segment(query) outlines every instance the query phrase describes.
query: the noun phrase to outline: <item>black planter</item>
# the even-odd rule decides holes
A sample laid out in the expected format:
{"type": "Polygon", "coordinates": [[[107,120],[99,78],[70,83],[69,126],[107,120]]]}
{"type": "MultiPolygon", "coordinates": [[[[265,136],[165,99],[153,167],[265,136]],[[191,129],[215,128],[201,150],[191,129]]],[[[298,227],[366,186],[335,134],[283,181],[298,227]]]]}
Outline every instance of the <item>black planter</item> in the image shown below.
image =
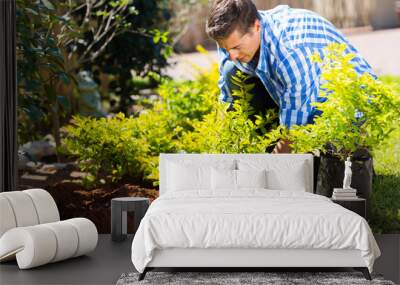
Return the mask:
{"type": "MultiPolygon", "coordinates": [[[[343,186],[344,172],[344,161],[336,157],[328,155],[323,155],[317,160],[316,167],[317,176],[316,183],[316,188],[315,193],[329,197],[332,197],[333,188],[340,188],[343,186]]],[[[354,153],[353,157],[351,158],[352,164],[352,178],[351,187],[357,189],[357,194],[359,197],[367,199],[367,208],[369,208],[368,200],[372,191],[373,165],[373,160],[368,152],[360,150],[354,153]]]]}

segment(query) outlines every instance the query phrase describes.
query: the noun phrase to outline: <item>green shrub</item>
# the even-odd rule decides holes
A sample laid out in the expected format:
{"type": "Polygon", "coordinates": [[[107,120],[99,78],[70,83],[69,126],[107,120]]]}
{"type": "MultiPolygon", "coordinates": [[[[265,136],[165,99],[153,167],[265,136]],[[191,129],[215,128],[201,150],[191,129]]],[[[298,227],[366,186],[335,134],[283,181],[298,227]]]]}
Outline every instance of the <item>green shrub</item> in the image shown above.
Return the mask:
{"type": "Polygon", "coordinates": [[[65,127],[66,136],[63,140],[63,151],[77,158],[80,169],[90,174],[85,177],[85,182],[89,185],[100,181],[101,179],[114,181],[118,180],[127,175],[137,178],[142,178],[147,162],[144,158],[144,154],[147,152],[148,146],[138,134],[137,122],[132,118],[127,118],[121,113],[113,118],[100,118],[100,119],[75,116],[71,124],[65,127]]]}
{"type": "Polygon", "coordinates": [[[227,111],[227,105],[216,103],[215,108],[201,120],[192,122],[193,130],[185,132],[181,141],[181,148],[187,152],[204,153],[261,153],[265,152],[266,148],[272,144],[274,138],[268,134],[268,129],[278,127],[271,122],[278,116],[274,110],[268,110],[265,117],[255,113],[253,109],[249,103],[252,95],[248,92],[253,88],[253,84],[244,84],[247,76],[240,72],[233,78],[234,83],[240,88],[234,91],[232,95],[236,98],[234,102],[232,111],[227,111]]]}
{"type": "Polygon", "coordinates": [[[124,177],[134,177],[146,182],[158,182],[158,161],[159,153],[171,153],[179,151],[181,146],[178,142],[182,132],[192,130],[192,121],[199,120],[216,106],[218,70],[215,64],[210,72],[201,72],[196,81],[188,81],[178,82],[170,80],[163,80],[158,90],[160,98],[150,109],[144,111],[137,117],[125,117],[122,113],[111,119],[100,119],[75,117],[72,124],[66,127],[62,148],[63,152],[77,158],[81,169],[90,173],[86,180],[87,182],[96,183],[105,176],[114,182],[124,177]]]}
{"type": "Polygon", "coordinates": [[[206,72],[199,69],[199,76],[193,81],[183,81],[163,80],[157,91],[161,98],[137,117],[125,117],[121,114],[111,119],[94,119],[77,117],[66,129],[63,145],[66,152],[78,158],[78,162],[82,170],[89,172],[86,182],[97,183],[102,179],[115,181],[125,177],[133,177],[146,182],[158,183],[158,153],[190,152],[203,153],[262,153],[280,137],[292,139],[296,152],[325,151],[325,142],[333,141],[338,150],[337,155],[343,157],[347,155],[357,147],[373,148],[374,159],[377,176],[374,180],[371,204],[372,210],[369,221],[374,232],[399,232],[400,228],[400,129],[397,125],[399,119],[397,106],[400,98],[400,78],[384,77],[378,82],[366,75],[360,77],[355,75],[348,61],[350,56],[342,57],[340,50],[332,49],[335,65],[328,65],[328,76],[324,74],[327,90],[335,90],[336,94],[330,94],[327,103],[316,105],[324,112],[313,125],[295,127],[290,131],[271,123],[277,114],[270,110],[265,117],[256,114],[248,103],[252,86],[244,84],[245,76],[239,73],[235,79],[236,84],[240,87],[234,94],[236,98],[232,111],[227,112],[226,105],[218,103],[218,66],[214,63],[211,70],[206,72]],[[354,116],[356,110],[363,111],[366,121],[360,126],[354,116]],[[368,99],[376,105],[368,106],[368,99]]]}
{"type": "Polygon", "coordinates": [[[376,173],[373,183],[373,191],[371,197],[371,212],[369,216],[369,221],[373,231],[379,233],[400,232],[400,129],[398,125],[400,121],[400,79],[392,76],[385,76],[375,80],[369,74],[358,75],[351,64],[352,54],[344,55],[345,46],[337,45],[331,45],[327,49],[322,60],[317,54],[313,59],[322,64],[322,78],[324,82],[320,95],[327,98],[326,102],[315,104],[317,108],[323,112],[321,116],[317,117],[314,124],[305,126],[298,126],[289,131],[285,130],[282,135],[292,141],[295,152],[329,153],[342,159],[353,154],[356,149],[362,148],[366,149],[373,154],[376,173]],[[359,111],[364,114],[360,119],[354,115],[359,111]],[[329,142],[334,147],[328,149],[329,142]]]}
{"type": "Polygon", "coordinates": [[[400,99],[394,95],[393,90],[379,80],[375,80],[372,76],[366,73],[358,75],[350,61],[355,56],[351,54],[344,54],[345,45],[331,44],[325,50],[324,59],[320,58],[319,54],[313,55],[313,60],[321,64],[322,71],[321,78],[323,82],[319,96],[327,98],[324,103],[313,103],[323,114],[315,118],[314,123],[304,126],[295,126],[289,133],[295,152],[313,152],[317,151],[326,152],[328,143],[333,146],[335,155],[343,159],[352,155],[356,149],[368,149],[371,153],[388,137],[400,120],[400,99]],[[361,117],[355,115],[359,112],[363,113],[361,117]]]}
{"type": "Polygon", "coordinates": [[[131,117],[127,118],[120,114],[113,119],[75,118],[73,123],[66,128],[63,143],[64,152],[78,158],[78,162],[82,169],[90,173],[88,181],[94,183],[98,182],[103,176],[115,181],[125,177],[139,177],[143,182],[150,181],[158,184],[158,159],[160,153],[188,152],[235,153],[264,152],[266,147],[274,140],[274,135],[269,134],[268,129],[272,127],[271,120],[277,116],[271,109],[265,117],[255,114],[248,102],[250,96],[248,92],[253,86],[243,84],[245,77],[242,73],[235,78],[236,82],[241,88],[233,94],[237,99],[234,104],[233,111],[226,112],[227,106],[218,102],[219,91],[217,83],[219,77],[218,65],[214,63],[210,71],[205,71],[198,68],[199,74],[194,81],[183,81],[163,80],[158,89],[160,100],[156,101],[152,107],[144,111],[136,118],[131,117]]]}

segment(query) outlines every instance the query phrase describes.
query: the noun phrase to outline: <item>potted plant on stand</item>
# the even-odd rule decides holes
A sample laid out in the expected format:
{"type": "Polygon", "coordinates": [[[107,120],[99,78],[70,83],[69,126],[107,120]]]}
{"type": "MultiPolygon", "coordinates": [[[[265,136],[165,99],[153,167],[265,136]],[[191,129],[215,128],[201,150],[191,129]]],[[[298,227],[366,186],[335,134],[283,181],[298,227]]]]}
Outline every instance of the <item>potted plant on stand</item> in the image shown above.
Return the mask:
{"type": "Polygon", "coordinates": [[[284,134],[285,138],[291,141],[294,152],[313,152],[320,157],[316,186],[316,193],[331,197],[333,188],[342,186],[344,174],[344,161],[347,157],[351,157],[353,177],[351,187],[357,189],[359,196],[368,199],[372,190],[372,183],[373,167],[372,158],[374,149],[386,139],[395,128],[400,120],[400,100],[395,96],[393,91],[385,84],[366,73],[359,75],[352,64],[353,54],[346,53],[346,45],[330,44],[325,50],[323,59],[318,53],[312,56],[313,61],[319,64],[322,71],[320,96],[324,98],[324,102],[315,103],[316,109],[322,113],[314,118],[314,124],[302,126],[295,126],[284,134]]]}
{"type": "Polygon", "coordinates": [[[368,74],[358,75],[351,63],[353,55],[345,53],[346,46],[334,44],[327,47],[323,59],[318,55],[313,56],[313,60],[319,63],[322,70],[320,96],[325,97],[325,102],[316,103],[316,108],[323,113],[315,118],[314,123],[304,126],[297,126],[283,132],[283,137],[291,141],[294,152],[312,152],[319,157],[319,163],[316,187],[316,193],[331,197],[333,188],[342,186],[344,174],[344,161],[349,156],[352,161],[352,180],[351,187],[356,188],[359,196],[367,199],[368,219],[382,253],[375,266],[375,271],[396,282],[400,282],[400,183],[399,148],[400,130],[399,126],[400,116],[400,82],[395,90],[381,80],[377,80],[368,74]],[[373,157],[378,159],[377,175],[372,184],[373,168],[373,157]]]}

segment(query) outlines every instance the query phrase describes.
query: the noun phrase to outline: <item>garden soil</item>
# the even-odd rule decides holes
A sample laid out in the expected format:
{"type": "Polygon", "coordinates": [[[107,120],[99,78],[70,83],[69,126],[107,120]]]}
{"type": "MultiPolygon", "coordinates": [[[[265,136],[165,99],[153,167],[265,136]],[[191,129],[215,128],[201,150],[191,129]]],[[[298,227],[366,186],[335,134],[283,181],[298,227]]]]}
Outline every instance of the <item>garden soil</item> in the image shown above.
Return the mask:
{"type": "MultiPolygon", "coordinates": [[[[137,183],[130,181],[122,181],[118,183],[110,184],[105,184],[90,190],[85,189],[80,182],[79,178],[83,173],[79,172],[74,166],[68,165],[66,168],[44,172],[44,166],[28,170],[20,171],[19,176],[19,183],[18,190],[23,190],[31,188],[42,188],[48,191],[54,199],[59,209],[61,220],[78,217],[84,217],[90,219],[96,226],[99,233],[110,233],[111,210],[110,207],[112,198],[121,197],[147,197],[152,201],[158,197],[158,189],[154,188],[146,188],[141,186],[137,183]]],[[[128,233],[134,233],[134,223],[133,214],[128,213],[128,233]]]]}

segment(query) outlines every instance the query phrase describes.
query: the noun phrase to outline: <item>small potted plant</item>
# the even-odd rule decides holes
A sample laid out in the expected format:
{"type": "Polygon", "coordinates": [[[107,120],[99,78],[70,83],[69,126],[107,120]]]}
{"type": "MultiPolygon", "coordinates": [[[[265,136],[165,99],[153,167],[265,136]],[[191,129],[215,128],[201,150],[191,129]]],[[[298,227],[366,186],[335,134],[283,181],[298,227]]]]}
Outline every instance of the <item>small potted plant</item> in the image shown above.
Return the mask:
{"type": "Polygon", "coordinates": [[[353,176],[351,187],[356,188],[361,197],[368,198],[372,188],[372,177],[373,171],[372,158],[374,149],[389,136],[400,120],[400,100],[394,94],[391,88],[367,73],[360,75],[356,72],[351,62],[355,55],[346,53],[346,45],[340,44],[331,44],[326,47],[323,59],[318,53],[312,56],[313,61],[319,64],[322,70],[320,96],[324,98],[324,102],[315,103],[316,108],[323,113],[315,117],[314,124],[302,126],[296,126],[284,133],[284,137],[292,142],[293,152],[312,152],[320,156],[316,193],[331,197],[333,187],[342,187],[344,172],[344,159],[351,157],[353,176]]]}

